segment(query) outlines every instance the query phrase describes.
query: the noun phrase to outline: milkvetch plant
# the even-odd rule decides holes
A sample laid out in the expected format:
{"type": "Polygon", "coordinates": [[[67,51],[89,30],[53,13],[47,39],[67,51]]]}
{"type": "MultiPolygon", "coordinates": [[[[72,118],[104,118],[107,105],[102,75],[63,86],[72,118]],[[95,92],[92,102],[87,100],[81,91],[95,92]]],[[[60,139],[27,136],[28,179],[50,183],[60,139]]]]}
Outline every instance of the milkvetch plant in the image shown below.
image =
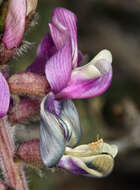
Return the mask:
{"type": "Polygon", "coordinates": [[[37,57],[35,61],[28,69],[28,71],[45,73],[47,81],[50,85],[50,92],[43,100],[41,104],[41,115],[40,138],[41,142],[40,145],[42,158],[47,167],[51,167],[57,164],[60,159],[64,153],[66,145],[72,147],[76,146],[80,139],[81,133],[81,129],[78,114],[74,105],[70,99],[73,98],[87,98],[96,96],[103,93],[109,86],[112,78],[112,68],[111,64],[112,60],[112,54],[107,50],[103,50],[92,60],[88,63],[80,67],[80,63],[83,57],[81,52],[78,53],[77,36],[77,19],[75,14],[66,9],[62,8],[56,8],[53,12],[49,26],[50,28],[50,34],[46,34],[39,46],[37,50],[37,57]],[[38,69],[41,64],[42,71],[38,69]]]}
{"type": "MultiPolygon", "coordinates": [[[[6,181],[6,183],[1,182],[4,188],[7,185],[19,190],[27,189],[24,176],[20,164],[19,160],[27,164],[31,163],[36,164],[38,163],[43,164],[48,168],[57,167],[62,168],[74,174],[79,174],[87,176],[98,177],[106,176],[112,171],[114,164],[114,159],[117,153],[117,146],[104,143],[102,139],[95,142],[77,146],[79,142],[82,133],[82,129],[78,113],[72,99],[78,99],[91,98],[102,94],[110,85],[112,78],[112,56],[109,50],[104,49],[100,52],[88,63],[83,63],[83,53],[78,49],[77,40],[77,18],[75,14],[64,8],[56,8],[53,12],[49,23],[50,33],[46,34],[41,41],[37,49],[37,56],[34,62],[27,68],[26,72],[18,73],[11,75],[9,70],[4,70],[0,66],[0,156],[1,164],[6,181]],[[40,140],[32,140],[19,145],[16,151],[12,141],[12,135],[8,126],[12,125],[33,119],[40,114],[40,140]],[[10,160],[7,162],[8,155],[10,155],[10,160]],[[18,178],[20,179],[17,184],[18,178]]],[[[11,0],[9,1],[3,1],[0,5],[2,10],[0,17],[2,20],[0,27],[1,36],[0,45],[2,49],[0,52],[0,64],[3,65],[9,61],[23,45],[23,36],[30,23],[34,18],[35,11],[37,4],[37,0],[11,0]]]]}

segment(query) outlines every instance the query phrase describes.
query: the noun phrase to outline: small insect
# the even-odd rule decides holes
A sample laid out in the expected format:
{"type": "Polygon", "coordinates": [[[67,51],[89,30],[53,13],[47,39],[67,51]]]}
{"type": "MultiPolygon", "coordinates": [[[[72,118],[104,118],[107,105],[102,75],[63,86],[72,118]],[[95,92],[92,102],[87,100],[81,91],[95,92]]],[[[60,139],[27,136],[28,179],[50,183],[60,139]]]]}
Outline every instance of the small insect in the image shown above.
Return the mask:
{"type": "Polygon", "coordinates": [[[90,143],[89,145],[89,149],[96,154],[102,153],[101,152],[103,144],[103,139],[102,138],[100,139],[95,142],[90,143]]]}

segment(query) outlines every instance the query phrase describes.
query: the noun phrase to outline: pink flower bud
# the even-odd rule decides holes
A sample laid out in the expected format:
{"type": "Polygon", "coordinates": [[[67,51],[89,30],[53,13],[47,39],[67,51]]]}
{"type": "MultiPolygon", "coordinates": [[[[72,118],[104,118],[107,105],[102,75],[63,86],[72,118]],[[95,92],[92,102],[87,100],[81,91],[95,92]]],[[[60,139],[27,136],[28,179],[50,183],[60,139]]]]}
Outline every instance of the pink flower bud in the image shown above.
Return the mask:
{"type": "Polygon", "coordinates": [[[28,72],[26,73],[21,73],[13,75],[8,79],[8,83],[10,88],[11,93],[15,94],[24,95],[28,95],[41,97],[45,96],[45,95],[49,90],[49,85],[45,77],[35,73],[28,72]]]}
{"type": "Polygon", "coordinates": [[[16,162],[16,159],[19,159],[25,162],[26,163],[30,163],[41,164],[43,163],[41,158],[40,151],[40,141],[38,140],[30,140],[32,141],[28,141],[24,143],[19,146],[16,152],[15,159],[16,162]]]}
{"type": "Polygon", "coordinates": [[[40,102],[38,100],[34,100],[30,98],[27,98],[29,97],[23,99],[13,107],[12,108],[10,111],[9,116],[9,120],[11,124],[20,123],[24,122],[26,120],[31,119],[37,115],[38,113],[39,115],[40,109],[40,102]]]}
{"type": "Polygon", "coordinates": [[[5,44],[8,49],[13,49],[11,48],[17,47],[19,46],[23,37],[25,28],[26,10],[26,0],[10,0],[9,2],[7,15],[6,16],[4,28],[4,32],[2,40],[4,44],[5,44]]]}

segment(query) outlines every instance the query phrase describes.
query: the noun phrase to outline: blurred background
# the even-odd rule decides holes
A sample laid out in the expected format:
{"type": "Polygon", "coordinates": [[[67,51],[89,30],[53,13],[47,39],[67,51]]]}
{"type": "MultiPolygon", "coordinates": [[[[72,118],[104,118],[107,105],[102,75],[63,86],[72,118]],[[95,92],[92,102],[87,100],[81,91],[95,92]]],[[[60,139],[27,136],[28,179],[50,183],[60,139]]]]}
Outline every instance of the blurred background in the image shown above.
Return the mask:
{"type": "MultiPolygon", "coordinates": [[[[117,144],[119,148],[119,153],[115,161],[114,171],[106,178],[102,179],[90,178],[72,175],[58,169],[54,172],[50,171],[39,173],[35,170],[28,168],[26,169],[29,182],[30,190],[40,190],[57,190],[61,189],[70,190],[101,190],[105,189],[110,190],[115,190],[130,189],[136,190],[140,189],[140,106],[140,0],[71,0],[39,0],[38,10],[39,16],[38,25],[28,31],[24,39],[33,43],[32,48],[23,56],[13,61],[13,64],[10,64],[13,70],[24,71],[26,67],[32,63],[35,58],[37,45],[48,30],[48,23],[53,9],[59,6],[67,8],[73,11],[78,16],[78,39],[79,49],[86,55],[86,59],[89,60],[101,50],[105,48],[110,50],[113,55],[113,72],[114,72],[112,84],[108,91],[103,94],[102,96],[86,100],[79,100],[75,101],[81,120],[83,131],[83,136],[80,143],[88,143],[96,140],[101,137],[108,142],[117,144]]],[[[38,134],[39,124],[38,123],[32,126],[32,132],[28,131],[31,129],[21,126],[17,133],[17,137],[21,137],[23,141],[26,139],[37,138],[38,134]]]]}

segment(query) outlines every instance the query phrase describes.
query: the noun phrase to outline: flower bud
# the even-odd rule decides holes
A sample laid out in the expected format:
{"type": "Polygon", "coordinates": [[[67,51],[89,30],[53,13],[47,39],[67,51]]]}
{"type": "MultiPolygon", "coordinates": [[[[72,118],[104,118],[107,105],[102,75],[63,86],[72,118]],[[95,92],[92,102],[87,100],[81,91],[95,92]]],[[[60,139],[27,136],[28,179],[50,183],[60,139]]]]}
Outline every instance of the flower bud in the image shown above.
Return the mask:
{"type": "Polygon", "coordinates": [[[31,119],[38,115],[40,111],[40,102],[37,100],[32,99],[27,97],[27,98],[22,99],[22,100],[13,107],[12,108],[9,113],[9,120],[11,124],[21,123],[29,119],[31,119]]]}
{"type": "Polygon", "coordinates": [[[21,46],[22,44],[22,40],[24,36],[24,34],[30,23],[33,19],[33,16],[35,12],[35,10],[37,6],[38,0],[3,0],[5,1],[0,1],[0,34],[2,34],[2,37],[0,43],[0,64],[4,64],[10,60],[17,52],[17,48],[21,46]]]}
{"type": "Polygon", "coordinates": [[[25,142],[19,146],[16,152],[15,157],[15,161],[19,159],[20,160],[24,161],[26,163],[33,163],[38,164],[39,162],[39,164],[43,163],[41,158],[40,151],[40,141],[38,140],[33,140],[25,142]]]}
{"type": "Polygon", "coordinates": [[[4,31],[2,41],[5,45],[8,48],[6,49],[11,49],[15,47],[18,47],[21,43],[24,33],[25,28],[26,10],[26,0],[10,0],[8,5],[8,9],[4,25],[4,31]]]}
{"type": "Polygon", "coordinates": [[[11,93],[16,94],[23,95],[27,95],[41,97],[45,96],[45,95],[49,90],[49,85],[45,77],[38,74],[33,73],[29,72],[25,73],[21,73],[13,75],[8,79],[8,83],[10,88],[11,93]]]}

